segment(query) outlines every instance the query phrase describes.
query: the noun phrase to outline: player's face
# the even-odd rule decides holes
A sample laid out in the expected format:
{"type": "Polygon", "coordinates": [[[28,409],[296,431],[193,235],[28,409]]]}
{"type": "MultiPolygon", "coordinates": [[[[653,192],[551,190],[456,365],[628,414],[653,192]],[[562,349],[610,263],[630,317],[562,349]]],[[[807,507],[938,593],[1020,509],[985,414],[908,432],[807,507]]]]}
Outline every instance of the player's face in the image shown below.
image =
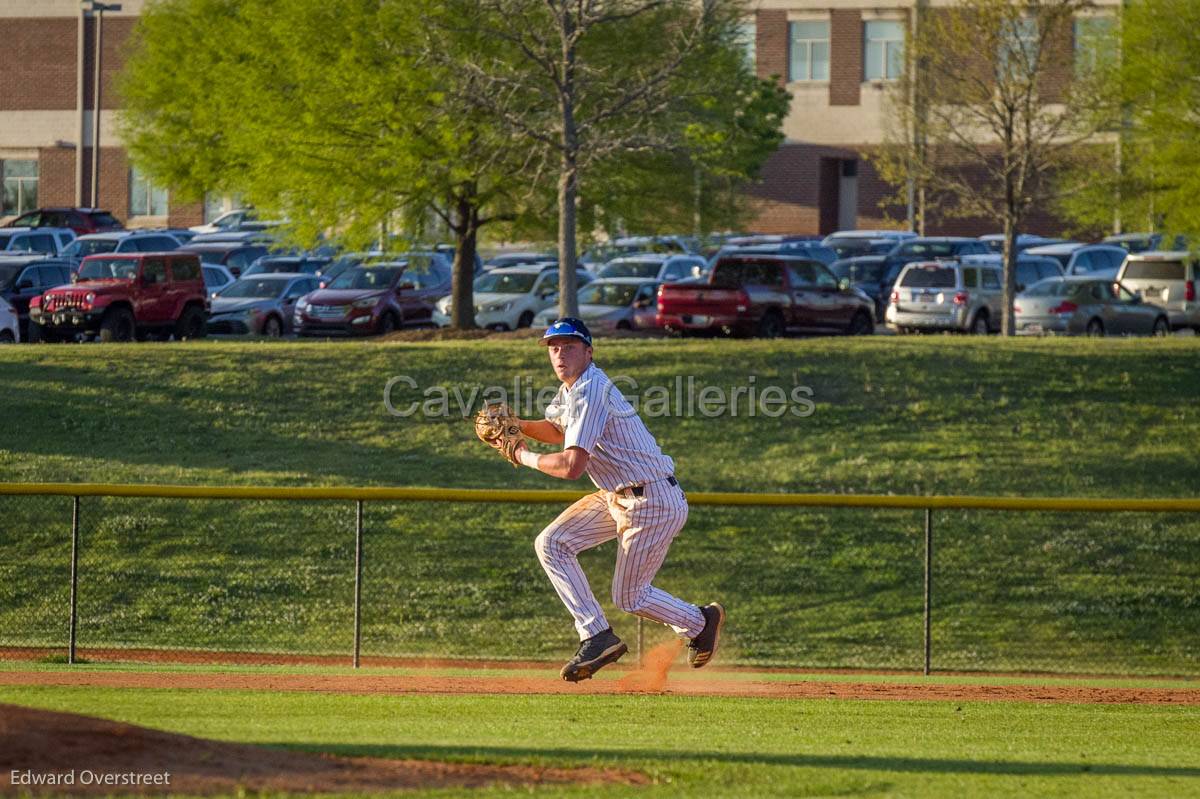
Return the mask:
{"type": "Polygon", "coordinates": [[[592,349],[583,341],[574,337],[561,337],[550,339],[548,345],[549,357],[553,368],[558,378],[569,385],[573,383],[587,368],[591,360],[592,349]]]}

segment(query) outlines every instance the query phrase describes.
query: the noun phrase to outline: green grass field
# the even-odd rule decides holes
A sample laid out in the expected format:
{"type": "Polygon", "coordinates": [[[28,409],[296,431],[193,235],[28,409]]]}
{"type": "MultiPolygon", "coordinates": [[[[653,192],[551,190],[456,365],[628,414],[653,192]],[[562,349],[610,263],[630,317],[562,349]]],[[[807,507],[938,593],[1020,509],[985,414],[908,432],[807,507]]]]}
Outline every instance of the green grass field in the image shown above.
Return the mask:
{"type": "MultiPolygon", "coordinates": [[[[1193,433],[1200,428],[1198,340],[1010,341],[925,336],[916,339],[656,340],[599,342],[596,359],[613,375],[628,375],[644,388],[691,375],[700,386],[810,387],[815,408],[811,417],[687,416],[648,420],[687,490],[1161,497],[1192,496],[1200,460],[1193,433]]],[[[463,418],[398,418],[386,414],[382,396],[389,377],[410,375],[420,388],[393,398],[402,405],[432,384],[468,392],[524,376],[533,389],[554,384],[543,350],[530,340],[423,344],[206,342],[185,345],[18,347],[0,349],[0,384],[10,401],[0,437],[0,471],[6,480],[268,485],[368,485],[559,488],[565,485],[527,470],[513,470],[477,443],[463,418]]],[[[1200,521],[1182,516],[944,512],[935,518],[934,668],[1166,674],[1200,674],[1200,521]]],[[[351,504],[84,500],[79,644],[344,653],[351,646],[353,508],[351,504]]],[[[722,598],[732,611],[725,656],[730,662],[825,667],[918,668],[921,654],[922,532],[919,512],[695,508],[660,577],[662,586],[696,602],[722,598]]],[[[573,630],[532,555],[532,538],[559,510],[553,505],[375,504],[366,507],[364,652],[556,659],[573,649],[573,630]]],[[[62,645],[65,639],[70,500],[63,498],[0,498],[0,645],[62,645]]],[[[606,599],[611,544],[585,557],[599,597],[606,599]]],[[[629,618],[613,616],[618,633],[633,634],[629,618]]]]}
{"type": "MultiPolygon", "coordinates": [[[[359,696],[241,691],[123,690],[92,688],[1,687],[0,701],[98,716],[202,737],[347,755],[501,763],[610,766],[642,772],[655,781],[648,787],[545,788],[532,791],[533,796],[677,797],[852,796],[1072,796],[1200,796],[1200,759],[1195,746],[1200,720],[1196,707],[1047,705],[994,702],[792,701],[636,696],[359,696]]],[[[467,792],[422,792],[405,796],[512,795],[512,788],[467,792]]]]}

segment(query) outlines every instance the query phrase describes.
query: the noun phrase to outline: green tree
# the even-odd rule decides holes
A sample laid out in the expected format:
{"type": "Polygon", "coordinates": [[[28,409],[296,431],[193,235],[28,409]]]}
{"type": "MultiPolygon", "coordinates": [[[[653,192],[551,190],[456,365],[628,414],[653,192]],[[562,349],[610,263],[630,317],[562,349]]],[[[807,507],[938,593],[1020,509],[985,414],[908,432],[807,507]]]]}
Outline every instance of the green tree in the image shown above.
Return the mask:
{"type": "Polygon", "coordinates": [[[421,0],[163,0],[148,7],[138,23],[136,44],[120,84],[125,107],[121,132],[134,161],[185,198],[199,199],[207,190],[237,192],[254,204],[290,220],[286,233],[298,243],[312,244],[328,229],[349,246],[362,246],[378,238],[385,221],[396,219],[412,238],[424,234],[431,216],[440,217],[456,237],[452,323],[460,328],[474,326],[471,292],[477,238],[480,228],[493,222],[516,222],[535,199],[537,175],[528,171],[529,154],[474,107],[458,101],[457,73],[426,58],[425,21],[440,12],[440,4],[421,0]]]}
{"type": "Polygon", "coordinates": [[[1079,176],[1089,183],[1089,192],[1069,198],[1063,205],[1065,213],[1083,227],[1112,227],[1116,233],[1129,228],[1200,236],[1200,67],[1196,55],[1200,50],[1200,5],[1193,0],[1139,0],[1122,5],[1113,22],[1090,31],[1098,68],[1091,78],[1095,84],[1096,112],[1110,137],[1106,148],[1096,148],[1095,157],[1080,167],[1079,176]]]}
{"type": "Polygon", "coordinates": [[[556,177],[557,230],[560,271],[560,313],[576,314],[575,277],[579,213],[604,211],[606,218],[638,222],[656,213],[664,221],[684,207],[683,226],[692,227],[698,206],[723,194],[705,190],[705,183],[748,179],[777,144],[783,99],[756,79],[745,62],[741,23],[750,12],[742,0],[597,0],[588,3],[575,0],[451,0],[448,28],[475,30],[481,47],[454,60],[442,58],[447,69],[461,69],[467,76],[465,99],[536,151],[540,172],[556,177]],[[670,187],[676,201],[663,208],[645,200],[646,195],[670,187]],[[701,204],[695,201],[699,181],[701,204]]]}
{"type": "MultiPolygon", "coordinates": [[[[884,178],[900,187],[913,186],[945,215],[998,220],[1004,234],[1004,289],[1002,333],[1014,333],[1013,301],[1016,291],[1016,235],[1032,211],[1053,203],[1067,187],[1053,177],[1071,172],[1100,132],[1089,81],[1077,77],[1071,36],[1075,17],[1092,4],[1087,0],[964,0],[951,7],[922,8],[906,49],[907,67],[904,76],[889,93],[885,143],[874,159],[884,178]]],[[[926,209],[919,211],[919,228],[923,228],[926,209]]]]}

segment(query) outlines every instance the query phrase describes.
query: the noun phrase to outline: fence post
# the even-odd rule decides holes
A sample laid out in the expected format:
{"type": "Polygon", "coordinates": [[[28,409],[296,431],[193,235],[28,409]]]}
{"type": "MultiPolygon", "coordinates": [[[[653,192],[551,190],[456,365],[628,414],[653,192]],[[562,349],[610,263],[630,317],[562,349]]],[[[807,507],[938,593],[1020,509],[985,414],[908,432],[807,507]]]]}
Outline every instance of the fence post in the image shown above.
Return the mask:
{"type": "Polygon", "coordinates": [[[924,519],[924,534],[925,546],[924,569],[924,613],[923,624],[924,632],[923,636],[924,640],[923,674],[927,676],[931,673],[931,598],[932,576],[932,552],[933,548],[932,531],[932,509],[926,507],[924,519]]]}
{"type": "Polygon", "coordinates": [[[639,668],[644,667],[644,636],[643,619],[639,615],[637,618],[637,661],[639,668]]]}
{"type": "Polygon", "coordinates": [[[77,597],[80,497],[74,495],[72,507],[72,544],[71,548],[69,614],[69,641],[68,664],[75,664],[76,660],[77,628],[77,597]]]}
{"type": "Polygon", "coordinates": [[[354,633],[353,668],[358,669],[360,665],[361,635],[361,598],[363,539],[363,500],[356,500],[355,551],[354,615],[354,633]]]}

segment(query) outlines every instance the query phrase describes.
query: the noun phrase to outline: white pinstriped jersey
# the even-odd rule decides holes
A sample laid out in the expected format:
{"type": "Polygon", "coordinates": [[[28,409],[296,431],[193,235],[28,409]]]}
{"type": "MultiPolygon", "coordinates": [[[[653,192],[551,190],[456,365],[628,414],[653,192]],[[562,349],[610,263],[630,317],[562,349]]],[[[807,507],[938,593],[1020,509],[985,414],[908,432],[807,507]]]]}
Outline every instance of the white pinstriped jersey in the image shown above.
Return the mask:
{"type": "Polygon", "coordinates": [[[565,433],[564,449],[576,445],[589,453],[587,473],[597,487],[612,492],[631,485],[648,483],[671,476],[674,471],[674,461],[664,454],[636,412],[604,372],[592,362],[570,389],[564,383],[546,410],[546,418],[565,433]]]}

